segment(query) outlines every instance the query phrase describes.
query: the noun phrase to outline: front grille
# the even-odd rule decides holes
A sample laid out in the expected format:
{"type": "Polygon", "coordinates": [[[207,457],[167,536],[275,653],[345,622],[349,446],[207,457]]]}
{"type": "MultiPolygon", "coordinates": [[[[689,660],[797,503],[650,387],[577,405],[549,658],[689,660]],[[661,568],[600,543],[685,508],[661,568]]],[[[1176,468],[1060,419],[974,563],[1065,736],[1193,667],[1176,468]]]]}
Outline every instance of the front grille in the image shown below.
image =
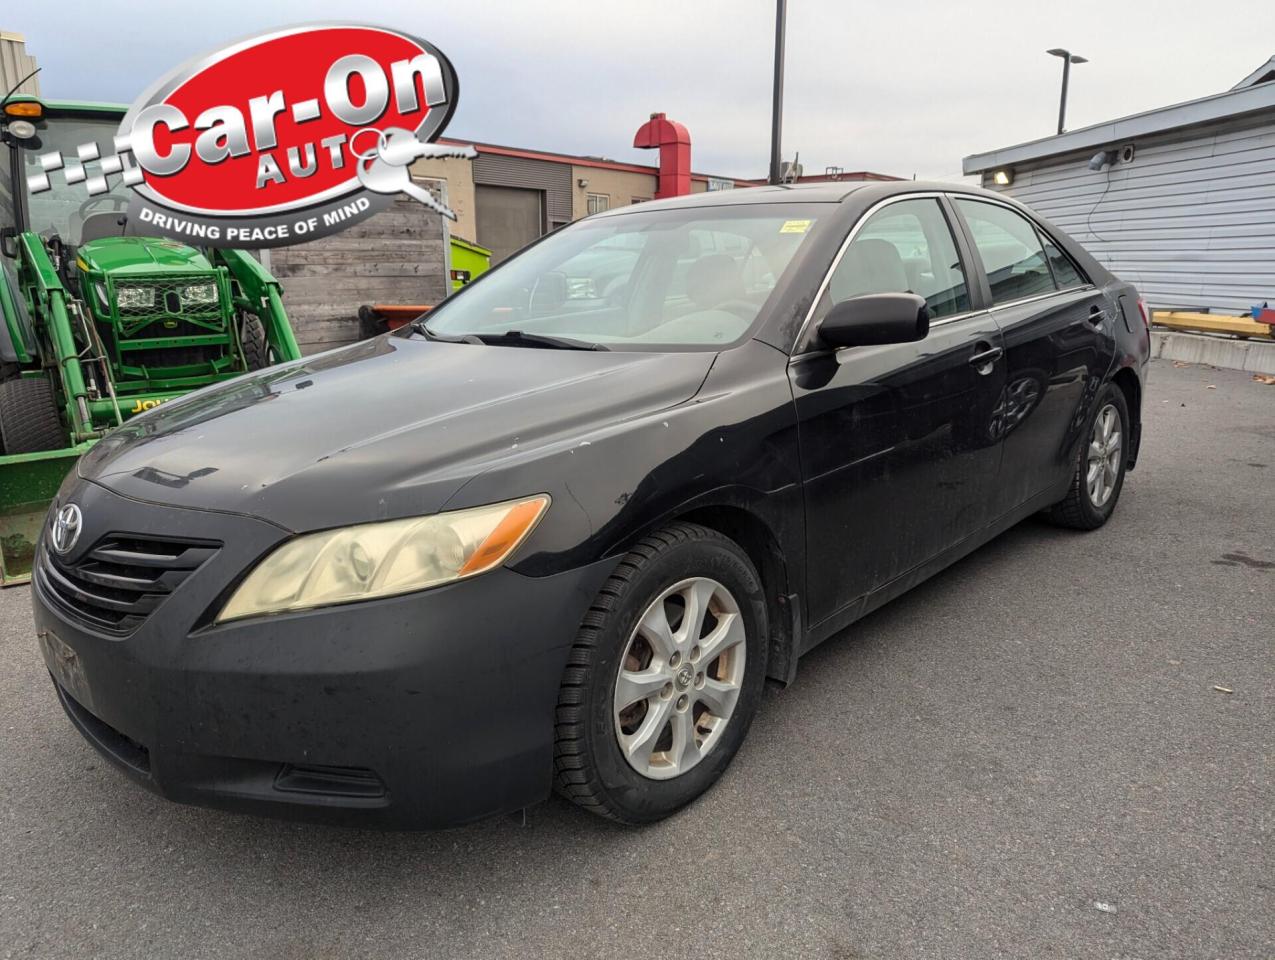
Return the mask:
{"type": "Polygon", "coordinates": [[[221,544],[217,542],[182,540],[125,534],[110,534],[97,542],[92,549],[73,564],[59,560],[46,548],[41,548],[37,576],[44,591],[65,613],[89,626],[108,633],[125,634],[136,629],[196,570],[216,553],[221,544]]]}
{"type": "Polygon", "coordinates": [[[121,325],[120,335],[125,339],[216,334],[225,332],[226,327],[217,276],[197,275],[166,279],[162,281],[121,281],[116,284],[115,296],[121,325]],[[217,288],[217,297],[210,302],[194,302],[183,294],[191,287],[205,288],[209,286],[217,288]],[[128,302],[128,292],[139,293],[148,298],[142,305],[128,302]],[[178,324],[170,328],[165,324],[178,324]]]}

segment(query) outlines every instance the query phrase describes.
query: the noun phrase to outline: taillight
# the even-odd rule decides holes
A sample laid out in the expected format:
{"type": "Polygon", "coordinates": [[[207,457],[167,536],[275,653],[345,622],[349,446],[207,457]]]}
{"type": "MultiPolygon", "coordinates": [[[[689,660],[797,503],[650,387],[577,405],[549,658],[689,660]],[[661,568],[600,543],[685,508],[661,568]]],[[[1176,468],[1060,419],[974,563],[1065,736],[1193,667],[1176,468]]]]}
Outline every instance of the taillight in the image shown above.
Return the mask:
{"type": "Polygon", "coordinates": [[[1140,313],[1145,326],[1149,334],[1151,324],[1149,311],[1143,299],[1139,297],[1137,304],[1140,313]]]}

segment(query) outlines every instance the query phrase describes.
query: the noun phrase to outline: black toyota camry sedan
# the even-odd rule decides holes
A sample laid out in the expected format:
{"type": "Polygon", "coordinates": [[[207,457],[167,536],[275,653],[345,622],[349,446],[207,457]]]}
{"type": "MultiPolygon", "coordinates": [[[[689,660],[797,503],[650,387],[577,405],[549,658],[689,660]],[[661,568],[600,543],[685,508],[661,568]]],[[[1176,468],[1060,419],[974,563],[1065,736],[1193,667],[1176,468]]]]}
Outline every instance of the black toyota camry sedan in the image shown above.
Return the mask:
{"type": "Polygon", "coordinates": [[[733,758],[757,712],[766,678],[793,683],[803,653],[1033,513],[1082,531],[1106,523],[1138,454],[1148,329],[1139,294],[1030,209],[974,188],[908,182],[744,189],[638,205],[584,220],[542,239],[400,331],[204,390],[135,419],[95,445],[60,491],[38,550],[33,595],[39,644],[69,721],[128,776],[169,799],[265,813],[406,826],[443,826],[532,805],[555,789],[591,811],[631,824],[661,819],[709,789],[733,758]]]}

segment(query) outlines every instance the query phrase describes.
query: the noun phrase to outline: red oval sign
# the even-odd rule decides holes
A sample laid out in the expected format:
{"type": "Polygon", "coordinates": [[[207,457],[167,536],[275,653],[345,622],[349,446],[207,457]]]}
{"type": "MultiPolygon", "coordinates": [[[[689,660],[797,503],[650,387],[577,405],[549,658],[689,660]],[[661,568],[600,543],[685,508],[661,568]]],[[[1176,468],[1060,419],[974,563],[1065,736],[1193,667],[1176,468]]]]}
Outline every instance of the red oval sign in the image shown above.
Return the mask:
{"type": "Polygon", "coordinates": [[[385,28],[356,25],[314,25],[260,35],[183,66],[160,82],[130,110],[121,127],[145,176],[139,192],[167,208],[208,216],[258,215],[295,210],[338,198],[358,190],[357,157],[375,150],[381,132],[402,127],[429,141],[440,133],[456,104],[456,77],[447,59],[429,43],[385,28]]]}

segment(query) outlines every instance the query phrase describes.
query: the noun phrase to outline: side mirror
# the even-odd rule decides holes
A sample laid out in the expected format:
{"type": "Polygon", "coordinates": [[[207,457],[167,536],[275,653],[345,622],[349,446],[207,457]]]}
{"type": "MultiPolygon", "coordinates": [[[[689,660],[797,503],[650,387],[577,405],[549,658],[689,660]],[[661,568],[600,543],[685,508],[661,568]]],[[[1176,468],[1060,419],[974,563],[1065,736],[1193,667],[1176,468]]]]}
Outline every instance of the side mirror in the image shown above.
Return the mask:
{"type": "Polygon", "coordinates": [[[828,345],[839,347],[904,343],[923,340],[928,334],[930,319],[928,307],[923,297],[907,293],[881,293],[854,297],[835,304],[819,324],[819,336],[828,345]]]}

